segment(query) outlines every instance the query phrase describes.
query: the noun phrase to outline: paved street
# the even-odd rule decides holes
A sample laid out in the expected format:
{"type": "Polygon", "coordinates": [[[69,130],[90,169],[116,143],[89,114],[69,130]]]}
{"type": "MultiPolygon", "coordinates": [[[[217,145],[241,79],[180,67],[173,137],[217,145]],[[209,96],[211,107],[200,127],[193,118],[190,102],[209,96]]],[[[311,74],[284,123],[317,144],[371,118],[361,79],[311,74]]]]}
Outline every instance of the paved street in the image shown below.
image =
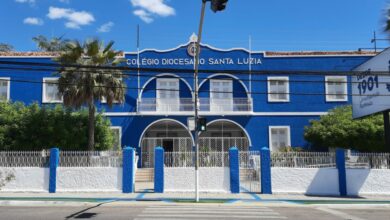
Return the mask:
{"type": "Polygon", "coordinates": [[[221,205],[215,204],[170,204],[166,203],[160,204],[152,203],[138,204],[119,204],[108,203],[104,204],[71,206],[38,206],[32,207],[14,206],[0,207],[0,219],[12,219],[16,220],[21,219],[37,220],[44,219],[113,219],[137,219],[141,220],[154,219],[299,219],[306,220],[345,219],[357,220],[366,219],[389,219],[390,214],[390,210],[388,206],[339,206],[335,207],[323,206],[305,206],[299,205],[293,206],[280,204],[261,204],[257,205],[239,204],[225,204],[221,205]]]}

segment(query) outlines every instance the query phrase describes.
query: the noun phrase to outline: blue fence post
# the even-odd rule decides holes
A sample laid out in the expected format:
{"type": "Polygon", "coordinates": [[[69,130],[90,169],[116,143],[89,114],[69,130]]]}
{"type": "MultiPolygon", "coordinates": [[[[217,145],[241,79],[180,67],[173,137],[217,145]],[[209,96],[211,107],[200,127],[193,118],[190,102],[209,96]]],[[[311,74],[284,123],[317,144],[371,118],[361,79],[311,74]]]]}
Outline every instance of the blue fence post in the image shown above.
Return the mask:
{"type": "Polygon", "coordinates": [[[154,192],[157,193],[163,193],[164,191],[164,149],[161,147],[157,147],[155,148],[154,163],[155,161],[154,168],[154,192]]]}
{"type": "Polygon", "coordinates": [[[140,145],[137,150],[138,152],[138,162],[137,167],[140,168],[142,167],[142,150],[140,145]]]}
{"type": "Polygon", "coordinates": [[[264,147],[260,149],[261,161],[261,192],[264,194],[272,194],[272,190],[271,173],[271,159],[270,152],[269,148],[265,147],[264,147]]]}
{"type": "Polygon", "coordinates": [[[55,193],[56,191],[56,185],[57,169],[59,162],[59,148],[51,148],[50,151],[49,172],[50,170],[49,179],[49,193],[55,193]]]}
{"type": "Polygon", "coordinates": [[[346,175],[345,156],[345,150],[343,149],[336,149],[336,165],[338,172],[339,186],[340,196],[347,196],[347,188],[346,175]]]}
{"type": "Polygon", "coordinates": [[[240,193],[240,180],[239,175],[240,177],[239,170],[239,152],[237,147],[233,147],[229,149],[229,154],[230,172],[230,185],[231,193],[240,193]]]}
{"type": "Polygon", "coordinates": [[[125,193],[133,193],[134,191],[134,178],[135,166],[134,168],[135,160],[135,153],[134,149],[129,147],[125,147],[124,149],[123,147],[123,160],[122,165],[123,163],[122,170],[122,192],[125,193]]]}

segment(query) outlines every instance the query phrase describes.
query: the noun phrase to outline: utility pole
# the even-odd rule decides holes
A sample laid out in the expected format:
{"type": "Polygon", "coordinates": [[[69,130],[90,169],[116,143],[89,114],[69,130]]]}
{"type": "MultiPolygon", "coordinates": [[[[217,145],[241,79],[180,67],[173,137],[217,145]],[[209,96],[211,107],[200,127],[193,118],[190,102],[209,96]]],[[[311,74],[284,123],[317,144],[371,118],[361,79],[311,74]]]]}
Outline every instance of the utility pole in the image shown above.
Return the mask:
{"type": "Polygon", "coordinates": [[[211,2],[211,9],[215,12],[224,10],[228,1],[228,0],[202,0],[202,4],[200,20],[198,32],[198,37],[196,45],[195,58],[194,86],[194,109],[195,131],[195,187],[195,198],[196,202],[199,202],[199,128],[198,124],[199,118],[199,113],[198,82],[199,63],[200,51],[200,44],[202,37],[202,33],[204,18],[206,3],[209,1],[211,2]]]}

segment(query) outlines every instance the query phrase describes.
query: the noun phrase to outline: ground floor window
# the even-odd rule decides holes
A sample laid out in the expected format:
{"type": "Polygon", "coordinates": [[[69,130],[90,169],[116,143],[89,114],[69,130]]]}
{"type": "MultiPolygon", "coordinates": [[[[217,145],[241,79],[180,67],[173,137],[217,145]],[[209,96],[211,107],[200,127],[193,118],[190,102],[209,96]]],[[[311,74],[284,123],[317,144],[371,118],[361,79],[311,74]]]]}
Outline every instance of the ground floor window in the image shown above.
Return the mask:
{"type": "Polygon", "coordinates": [[[58,78],[54,78],[50,77],[51,78],[43,78],[43,93],[42,102],[45,103],[61,103],[62,101],[62,97],[59,92],[58,89],[58,78]]]}
{"type": "Polygon", "coordinates": [[[122,127],[118,126],[113,126],[112,125],[111,130],[113,134],[114,139],[113,148],[111,149],[116,150],[120,150],[121,148],[121,141],[122,131],[122,127]]]}
{"type": "Polygon", "coordinates": [[[8,101],[10,97],[10,78],[0,78],[0,102],[3,101],[8,101]]]}
{"type": "Polygon", "coordinates": [[[290,127],[288,126],[270,126],[269,129],[269,140],[270,150],[273,151],[278,151],[286,147],[291,146],[290,135],[290,127]]]}
{"type": "Polygon", "coordinates": [[[331,102],[343,101],[347,101],[348,100],[347,95],[347,77],[345,76],[326,76],[325,79],[326,83],[325,88],[326,86],[326,101],[331,102]]]}

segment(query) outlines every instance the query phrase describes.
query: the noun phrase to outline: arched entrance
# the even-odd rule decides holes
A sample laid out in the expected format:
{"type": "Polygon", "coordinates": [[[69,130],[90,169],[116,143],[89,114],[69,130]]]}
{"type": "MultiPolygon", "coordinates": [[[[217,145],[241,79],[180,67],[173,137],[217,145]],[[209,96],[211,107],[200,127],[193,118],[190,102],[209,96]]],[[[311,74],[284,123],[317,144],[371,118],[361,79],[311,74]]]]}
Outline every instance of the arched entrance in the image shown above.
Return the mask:
{"type": "Polygon", "coordinates": [[[148,126],[144,131],[141,137],[140,144],[142,152],[142,167],[146,168],[150,167],[154,167],[154,147],[160,146],[164,148],[165,152],[187,152],[192,151],[193,139],[186,126],[180,122],[172,119],[163,119],[155,122],[148,126]]]}
{"type": "Polygon", "coordinates": [[[241,151],[248,151],[251,143],[248,135],[243,127],[237,123],[233,121],[225,119],[217,120],[210,122],[207,126],[207,131],[201,133],[199,139],[199,145],[200,151],[207,151],[228,152],[229,148],[235,146],[241,151]]]}

